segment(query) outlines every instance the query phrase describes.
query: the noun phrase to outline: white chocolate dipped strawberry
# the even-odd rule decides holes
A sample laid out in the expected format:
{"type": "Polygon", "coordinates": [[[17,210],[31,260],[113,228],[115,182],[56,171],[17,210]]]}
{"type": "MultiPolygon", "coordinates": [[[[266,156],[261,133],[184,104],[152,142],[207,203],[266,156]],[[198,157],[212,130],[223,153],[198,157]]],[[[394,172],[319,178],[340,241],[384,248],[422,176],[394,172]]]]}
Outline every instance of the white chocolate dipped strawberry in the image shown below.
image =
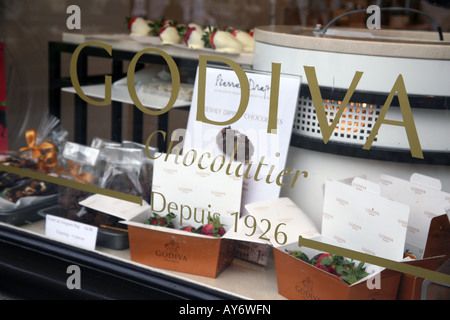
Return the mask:
{"type": "Polygon", "coordinates": [[[180,43],[181,39],[181,38],[176,27],[175,27],[171,25],[165,25],[164,27],[160,29],[159,34],[159,38],[161,39],[161,43],[164,44],[175,44],[180,43]]]}
{"type": "Polygon", "coordinates": [[[200,30],[195,27],[190,27],[186,32],[183,38],[183,42],[190,48],[194,49],[198,49],[205,48],[205,43],[203,39],[203,31],[200,30]]]}
{"type": "Polygon", "coordinates": [[[253,37],[247,32],[239,29],[232,29],[231,33],[243,46],[243,51],[253,52],[254,51],[255,41],[253,37]]]}
{"type": "Polygon", "coordinates": [[[203,28],[199,25],[196,23],[189,23],[188,26],[188,28],[194,28],[201,32],[203,32],[203,28]]]}
{"type": "Polygon", "coordinates": [[[242,51],[243,47],[241,43],[227,31],[224,31],[215,29],[207,31],[204,35],[203,38],[205,42],[205,47],[210,47],[214,49],[219,52],[230,53],[238,53],[242,51]]]}
{"type": "Polygon", "coordinates": [[[130,33],[130,35],[135,36],[148,36],[152,30],[150,26],[149,27],[149,22],[140,17],[135,17],[130,19],[128,26],[130,33]]]}

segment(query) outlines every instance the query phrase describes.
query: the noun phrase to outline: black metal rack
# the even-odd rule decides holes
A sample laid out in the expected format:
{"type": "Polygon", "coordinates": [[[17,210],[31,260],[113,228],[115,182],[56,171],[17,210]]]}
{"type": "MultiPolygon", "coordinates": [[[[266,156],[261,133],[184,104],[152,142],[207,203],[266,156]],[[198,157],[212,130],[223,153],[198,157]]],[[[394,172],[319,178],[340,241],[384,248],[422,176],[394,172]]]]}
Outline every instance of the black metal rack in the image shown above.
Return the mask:
{"type": "MultiPolygon", "coordinates": [[[[63,53],[73,53],[78,46],[77,44],[62,42],[49,42],[48,48],[49,64],[49,113],[61,119],[61,89],[65,87],[71,87],[72,83],[70,77],[63,77],[61,70],[61,57],[63,53]]],[[[80,54],[77,65],[77,69],[80,85],[87,85],[96,84],[104,82],[104,74],[100,75],[88,75],[88,57],[97,57],[110,59],[111,63],[111,75],[113,82],[127,75],[123,73],[123,67],[124,61],[131,61],[136,53],[131,51],[117,50],[113,49],[110,57],[106,51],[101,48],[91,46],[87,46],[80,54]]],[[[87,140],[88,121],[87,110],[88,103],[81,99],[78,95],[74,95],[74,142],[82,144],[86,144],[87,140]]],[[[111,131],[110,136],[113,141],[122,141],[122,102],[112,101],[111,106],[111,131]]],[[[142,143],[143,125],[143,114],[138,108],[133,108],[132,131],[132,138],[134,142],[142,143]]],[[[176,58],[175,56],[174,60],[179,68],[195,76],[198,61],[191,59],[176,58]]],[[[146,64],[167,64],[162,57],[155,54],[143,54],[139,61],[138,68],[142,68],[146,64]]],[[[157,117],[158,130],[167,131],[170,111],[157,117]]],[[[159,134],[157,145],[160,151],[166,151],[166,144],[159,134]]],[[[181,107],[180,109],[187,109],[190,107],[181,107]]]]}

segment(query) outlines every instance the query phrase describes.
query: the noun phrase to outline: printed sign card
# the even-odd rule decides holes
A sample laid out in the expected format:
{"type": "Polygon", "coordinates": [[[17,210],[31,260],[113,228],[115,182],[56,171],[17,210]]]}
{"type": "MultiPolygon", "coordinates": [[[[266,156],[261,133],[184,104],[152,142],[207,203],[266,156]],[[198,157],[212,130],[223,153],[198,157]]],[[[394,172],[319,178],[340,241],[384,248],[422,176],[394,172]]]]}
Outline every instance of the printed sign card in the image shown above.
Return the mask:
{"type": "Polygon", "coordinates": [[[408,223],[405,249],[418,258],[423,258],[425,248],[428,236],[429,229],[432,218],[446,213],[446,208],[450,208],[450,194],[442,191],[440,181],[415,173],[411,177],[409,181],[387,175],[381,175],[380,180],[381,194],[388,198],[405,204],[410,206],[411,210],[408,223]]]}
{"type": "MultiPolygon", "coordinates": [[[[224,155],[227,159],[232,158],[244,164],[240,169],[239,174],[244,176],[241,215],[247,215],[245,204],[279,197],[280,189],[285,181],[292,177],[292,171],[284,168],[288,151],[300,84],[300,77],[281,75],[279,85],[278,106],[276,111],[270,103],[271,85],[271,74],[251,72],[245,72],[249,82],[249,98],[247,106],[240,107],[241,96],[241,86],[236,72],[230,69],[208,67],[206,71],[204,118],[214,122],[214,124],[199,120],[199,112],[203,113],[198,107],[199,74],[197,74],[183,149],[183,154],[192,149],[202,150],[211,153],[212,157],[224,155]],[[277,128],[276,133],[268,133],[269,110],[275,111],[277,128]],[[232,124],[220,124],[231,120],[232,124]]],[[[214,183],[220,188],[220,184],[214,183]]]]}
{"type": "Polygon", "coordinates": [[[364,253],[396,261],[403,260],[407,226],[410,208],[406,205],[389,199],[377,194],[370,183],[360,178],[354,178],[352,186],[338,181],[327,181],[325,189],[322,225],[322,235],[335,241],[344,247],[364,253]]]}
{"type": "Polygon", "coordinates": [[[52,215],[46,215],[45,230],[45,234],[49,237],[67,243],[85,248],[91,250],[95,249],[98,230],[97,227],[52,215]]]}

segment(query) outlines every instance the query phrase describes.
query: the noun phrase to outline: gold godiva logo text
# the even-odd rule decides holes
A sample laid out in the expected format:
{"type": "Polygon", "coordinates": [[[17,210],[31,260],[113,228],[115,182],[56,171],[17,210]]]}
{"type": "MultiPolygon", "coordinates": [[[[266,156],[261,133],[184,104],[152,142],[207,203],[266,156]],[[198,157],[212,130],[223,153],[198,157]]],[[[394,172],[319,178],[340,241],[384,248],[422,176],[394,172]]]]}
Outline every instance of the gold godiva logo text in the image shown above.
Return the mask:
{"type": "MultiPolygon", "coordinates": [[[[250,82],[245,72],[237,63],[230,59],[222,57],[203,55],[199,55],[198,78],[198,95],[196,120],[205,123],[221,126],[226,126],[234,123],[244,115],[249,101],[250,93],[250,82]],[[226,64],[234,71],[238,79],[240,91],[240,102],[237,111],[228,121],[214,121],[207,118],[205,114],[206,73],[207,62],[212,60],[226,64]]],[[[127,83],[129,94],[135,106],[145,113],[151,115],[161,115],[169,111],[173,106],[178,96],[180,88],[180,74],[176,64],[172,57],[162,50],[154,48],[147,48],[138,52],[130,62],[127,74],[127,83]],[[160,110],[152,110],[144,107],[137,96],[135,85],[135,72],[136,66],[141,56],[148,53],[160,55],[168,65],[172,80],[172,88],[169,101],[165,107],[160,110]]],[[[369,150],[382,124],[385,124],[404,127],[406,132],[411,151],[412,157],[423,159],[423,155],[405,86],[403,76],[399,74],[384,104],[377,120],[363,148],[369,150]],[[393,99],[396,94],[398,99],[403,121],[385,119],[393,99]]],[[[314,66],[303,66],[324,142],[328,142],[332,134],[351,98],[364,72],[357,70],[333,121],[329,126],[314,66]]],[[[105,98],[102,102],[94,100],[86,96],[80,86],[77,73],[77,61],[82,50],[88,46],[95,46],[103,48],[108,54],[112,56],[112,46],[98,41],[88,41],[79,45],[72,56],[70,66],[70,75],[73,86],[80,98],[93,105],[105,106],[111,104],[111,87],[112,83],[111,76],[105,76],[105,98]]],[[[277,134],[278,101],[281,72],[281,63],[272,63],[271,83],[270,92],[267,130],[268,134],[277,134]]]]}

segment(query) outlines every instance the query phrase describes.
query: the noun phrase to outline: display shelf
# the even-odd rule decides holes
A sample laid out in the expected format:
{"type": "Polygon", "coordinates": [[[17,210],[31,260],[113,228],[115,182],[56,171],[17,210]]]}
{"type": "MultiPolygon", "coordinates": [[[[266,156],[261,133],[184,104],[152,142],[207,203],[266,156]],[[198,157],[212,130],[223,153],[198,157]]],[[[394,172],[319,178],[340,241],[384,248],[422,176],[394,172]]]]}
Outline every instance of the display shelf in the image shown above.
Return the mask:
{"type": "MultiPolygon", "coordinates": [[[[148,108],[155,109],[161,109],[166,106],[169,98],[161,95],[154,94],[148,93],[143,94],[138,94],[139,99],[143,106],[148,108]]],[[[127,86],[118,86],[112,85],[111,96],[112,101],[114,101],[129,104],[134,104],[129,94],[127,86]]],[[[94,84],[96,85],[81,86],[82,91],[89,97],[98,98],[103,100],[105,97],[105,86],[102,84],[94,84]]],[[[190,101],[182,100],[178,98],[172,108],[190,108],[190,101]]],[[[76,94],[75,88],[71,87],[65,87],[61,89],[64,93],[65,92],[76,94]]]]}
{"type": "Polygon", "coordinates": [[[110,299],[202,299],[286,300],[277,291],[276,276],[272,256],[265,267],[254,265],[235,259],[231,265],[216,278],[205,277],[151,267],[131,261],[129,250],[116,250],[98,247],[94,250],[88,250],[48,238],[45,234],[45,219],[19,227],[0,223],[0,245],[3,254],[0,269],[2,271],[0,288],[12,289],[9,286],[17,286],[15,294],[24,294],[20,289],[20,282],[26,281],[26,289],[31,298],[45,297],[63,299],[69,298],[110,299]],[[66,270],[69,265],[79,265],[81,272],[81,289],[68,289],[66,283],[68,276],[66,270]],[[29,291],[32,286],[35,291],[29,291]]]}

